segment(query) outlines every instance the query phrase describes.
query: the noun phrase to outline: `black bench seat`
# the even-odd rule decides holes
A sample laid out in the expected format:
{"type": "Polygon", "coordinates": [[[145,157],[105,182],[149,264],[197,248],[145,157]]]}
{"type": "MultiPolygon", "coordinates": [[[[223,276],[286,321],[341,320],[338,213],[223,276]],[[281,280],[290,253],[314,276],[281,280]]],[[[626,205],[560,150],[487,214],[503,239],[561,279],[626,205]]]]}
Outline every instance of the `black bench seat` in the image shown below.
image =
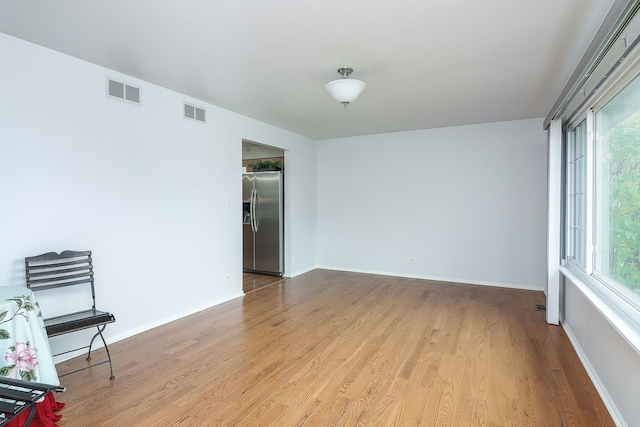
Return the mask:
{"type": "Polygon", "coordinates": [[[44,320],[46,331],[48,336],[51,337],[68,333],[85,329],[97,325],[101,325],[115,322],[115,318],[112,313],[90,309],[88,310],[82,311],[60,316],[49,318],[44,320]]]}

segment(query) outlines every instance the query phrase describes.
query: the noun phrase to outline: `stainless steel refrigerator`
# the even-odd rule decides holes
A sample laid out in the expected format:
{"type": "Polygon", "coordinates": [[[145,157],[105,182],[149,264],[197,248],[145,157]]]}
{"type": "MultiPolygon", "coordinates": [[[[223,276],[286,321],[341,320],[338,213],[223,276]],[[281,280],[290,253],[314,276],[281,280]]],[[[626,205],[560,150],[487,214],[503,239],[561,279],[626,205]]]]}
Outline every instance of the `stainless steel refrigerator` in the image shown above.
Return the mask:
{"type": "Polygon", "coordinates": [[[281,276],[284,272],[283,261],[283,211],[284,189],[282,172],[254,172],[244,174],[242,179],[243,195],[243,271],[272,274],[281,276]]]}

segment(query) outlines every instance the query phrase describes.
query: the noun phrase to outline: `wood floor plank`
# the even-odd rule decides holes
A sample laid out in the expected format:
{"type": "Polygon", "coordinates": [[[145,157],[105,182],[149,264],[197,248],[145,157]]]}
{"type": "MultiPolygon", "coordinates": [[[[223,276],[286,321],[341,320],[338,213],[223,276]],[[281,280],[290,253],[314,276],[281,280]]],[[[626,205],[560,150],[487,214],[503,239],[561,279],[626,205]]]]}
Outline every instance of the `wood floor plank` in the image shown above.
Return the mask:
{"type": "MultiPolygon", "coordinates": [[[[544,313],[535,311],[534,303],[544,303],[544,294],[538,292],[323,270],[315,270],[292,279],[281,279],[250,291],[245,296],[110,345],[117,379],[109,381],[106,365],[61,378],[67,392],[57,397],[68,405],[61,411],[60,427],[141,425],[148,426],[408,426],[614,426],[612,421],[562,328],[545,323],[544,313]]],[[[58,365],[59,369],[71,370],[86,363],[82,357],[58,365]]]]}

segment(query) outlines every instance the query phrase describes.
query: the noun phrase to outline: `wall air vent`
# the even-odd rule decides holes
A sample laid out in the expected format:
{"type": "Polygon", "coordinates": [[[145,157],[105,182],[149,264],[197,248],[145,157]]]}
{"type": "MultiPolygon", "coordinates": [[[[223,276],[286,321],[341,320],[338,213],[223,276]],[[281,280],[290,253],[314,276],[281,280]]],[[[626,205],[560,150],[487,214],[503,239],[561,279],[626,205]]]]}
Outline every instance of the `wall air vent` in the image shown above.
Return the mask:
{"type": "Polygon", "coordinates": [[[206,110],[204,109],[190,104],[184,103],[184,110],[183,108],[184,118],[185,118],[201,122],[206,124],[206,110]]]}
{"type": "Polygon", "coordinates": [[[112,79],[107,78],[107,96],[110,97],[138,104],[140,104],[140,89],[112,79]]]}

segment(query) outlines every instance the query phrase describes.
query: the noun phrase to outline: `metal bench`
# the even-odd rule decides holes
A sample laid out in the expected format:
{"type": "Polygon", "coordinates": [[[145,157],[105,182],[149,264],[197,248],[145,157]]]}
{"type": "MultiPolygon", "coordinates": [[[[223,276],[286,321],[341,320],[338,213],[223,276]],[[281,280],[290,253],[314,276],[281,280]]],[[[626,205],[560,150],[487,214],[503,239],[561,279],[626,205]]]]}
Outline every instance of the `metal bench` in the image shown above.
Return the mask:
{"type": "Polygon", "coordinates": [[[98,331],[92,338],[88,346],[83,346],[53,355],[55,356],[82,349],[88,348],[87,360],[90,361],[92,345],[96,337],[100,336],[107,354],[107,360],[61,375],[64,376],[106,363],[110,366],[110,380],[115,379],[111,358],[107,344],[102,334],[107,324],[115,322],[115,316],[109,312],[96,310],[92,257],[91,251],[66,251],[59,253],[51,252],[36,256],[25,258],[26,280],[29,288],[36,292],[73,286],[86,288],[85,293],[90,291],[92,304],[90,309],[70,313],[44,319],[44,323],[48,337],[53,337],[86,329],[96,327],[98,331]]]}
{"type": "Polygon", "coordinates": [[[64,387],[28,381],[13,379],[4,377],[0,377],[0,427],[7,425],[21,413],[30,408],[30,413],[23,426],[28,427],[35,415],[36,411],[36,403],[52,392],[61,392],[66,391],[64,387]]]}

